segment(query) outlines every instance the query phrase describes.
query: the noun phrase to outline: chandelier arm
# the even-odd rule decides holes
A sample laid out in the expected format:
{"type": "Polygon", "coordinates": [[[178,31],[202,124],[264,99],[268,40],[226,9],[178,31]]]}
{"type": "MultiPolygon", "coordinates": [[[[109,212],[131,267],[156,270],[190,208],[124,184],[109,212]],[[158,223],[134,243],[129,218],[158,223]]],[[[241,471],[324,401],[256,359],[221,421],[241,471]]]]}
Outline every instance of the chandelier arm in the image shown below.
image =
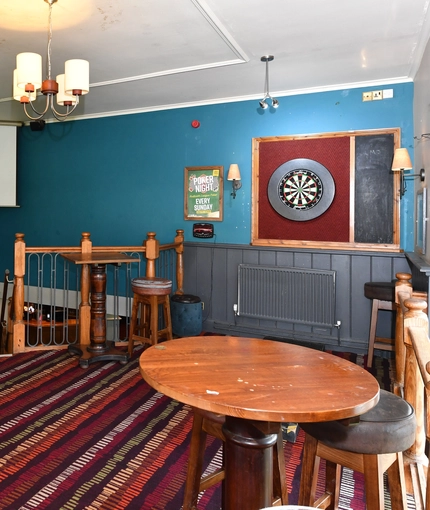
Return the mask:
{"type": "Polygon", "coordinates": [[[269,60],[266,60],[266,85],[265,94],[269,97],[270,97],[269,88],[269,70],[268,66],[269,64],[269,60]]]}
{"type": "Polygon", "coordinates": [[[53,97],[52,95],[51,102],[51,109],[53,113],[55,118],[60,121],[63,121],[67,117],[75,110],[79,103],[79,96],[77,95],[75,97],[76,99],[76,103],[74,104],[72,108],[71,108],[67,104],[66,108],[66,112],[64,113],[59,112],[55,109],[53,101],[53,97]]]}
{"type": "Polygon", "coordinates": [[[26,107],[26,103],[23,103],[24,109],[26,116],[32,120],[39,120],[45,115],[48,110],[49,104],[49,96],[47,96],[46,99],[46,103],[45,108],[43,112],[39,112],[34,106],[30,96],[29,99],[29,103],[33,112],[38,116],[34,117],[29,114],[26,107]]]}

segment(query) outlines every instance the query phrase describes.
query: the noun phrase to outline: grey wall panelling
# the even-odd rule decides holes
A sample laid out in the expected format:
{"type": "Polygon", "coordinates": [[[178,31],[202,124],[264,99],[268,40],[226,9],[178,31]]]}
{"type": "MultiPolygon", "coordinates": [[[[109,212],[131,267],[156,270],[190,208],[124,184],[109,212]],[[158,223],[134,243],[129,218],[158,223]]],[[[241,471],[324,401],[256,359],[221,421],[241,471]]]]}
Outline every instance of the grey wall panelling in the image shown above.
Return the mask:
{"type": "MultiPolygon", "coordinates": [[[[324,343],[329,349],[349,349],[358,352],[367,352],[371,303],[364,295],[364,283],[368,281],[391,281],[397,272],[411,272],[404,253],[394,253],[301,249],[269,247],[257,247],[242,245],[225,245],[206,242],[187,242],[185,246],[184,266],[185,272],[184,291],[199,296],[204,303],[203,318],[203,327],[205,331],[224,333],[239,336],[253,336],[257,337],[272,336],[310,342],[324,343]],[[233,307],[237,300],[237,283],[238,267],[239,263],[296,267],[332,270],[336,270],[336,319],[341,321],[341,329],[294,324],[282,321],[259,320],[252,318],[235,316],[233,307]]],[[[380,312],[378,324],[378,335],[390,335],[393,316],[391,312],[380,312]]]]}

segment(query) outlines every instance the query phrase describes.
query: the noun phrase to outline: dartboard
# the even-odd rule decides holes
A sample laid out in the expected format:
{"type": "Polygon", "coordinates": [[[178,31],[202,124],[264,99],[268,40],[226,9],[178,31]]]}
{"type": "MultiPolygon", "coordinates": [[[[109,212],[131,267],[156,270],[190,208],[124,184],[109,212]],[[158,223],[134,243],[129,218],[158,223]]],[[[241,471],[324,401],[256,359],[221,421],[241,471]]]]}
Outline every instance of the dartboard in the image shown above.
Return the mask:
{"type": "Polygon", "coordinates": [[[335,190],[334,180],[326,167],[314,160],[300,158],[288,161],[279,166],[272,175],[268,184],[268,198],[273,209],[285,218],[296,221],[305,221],[316,218],[325,212],[330,206],[334,198],[335,190]]]}
{"type": "Polygon", "coordinates": [[[287,207],[304,210],[305,209],[310,209],[318,204],[322,196],[322,182],[318,175],[311,171],[302,169],[298,170],[294,170],[289,172],[281,179],[279,187],[279,196],[281,200],[287,207]]]}

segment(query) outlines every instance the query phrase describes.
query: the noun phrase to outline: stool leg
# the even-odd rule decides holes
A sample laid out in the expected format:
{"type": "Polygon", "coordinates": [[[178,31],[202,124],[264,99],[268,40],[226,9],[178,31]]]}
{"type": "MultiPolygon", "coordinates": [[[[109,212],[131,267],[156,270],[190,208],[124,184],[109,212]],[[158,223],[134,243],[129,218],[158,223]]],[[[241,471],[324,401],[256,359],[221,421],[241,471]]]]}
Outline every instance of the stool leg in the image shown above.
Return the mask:
{"type": "Polygon", "coordinates": [[[406,488],[406,484],[404,470],[403,456],[402,451],[396,454],[397,458],[395,462],[388,468],[387,472],[389,489],[391,501],[391,506],[392,510],[407,510],[406,488]]]}
{"type": "Polygon", "coordinates": [[[203,428],[203,417],[198,413],[194,413],[191,439],[186,481],[183,505],[183,510],[192,510],[196,508],[199,491],[200,483],[203,467],[203,460],[207,435],[203,428]]]}
{"type": "Polygon", "coordinates": [[[147,303],[142,303],[141,312],[140,323],[140,327],[141,335],[146,338],[150,338],[150,305],[147,303]]]}
{"type": "Polygon", "coordinates": [[[330,461],[326,461],[326,480],[325,484],[326,490],[326,494],[330,495],[330,503],[328,509],[339,509],[340,488],[341,480],[342,466],[330,461]]]}
{"type": "Polygon", "coordinates": [[[169,295],[166,295],[165,298],[163,305],[164,317],[166,333],[166,336],[167,340],[171,340],[173,338],[172,331],[171,315],[170,306],[170,302],[169,295]]]}
{"type": "Polygon", "coordinates": [[[319,457],[316,456],[318,441],[310,435],[306,434],[305,439],[303,453],[301,477],[300,484],[298,504],[304,506],[313,506],[315,499],[315,494],[319,468],[319,457]]]}
{"type": "Polygon", "coordinates": [[[368,350],[367,367],[371,368],[373,361],[374,346],[376,335],[376,331],[378,314],[379,306],[379,300],[373,298],[372,303],[371,320],[370,324],[369,341],[368,350]]]}
{"type": "Polygon", "coordinates": [[[137,323],[137,319],[139,306],[139,301],[135,294],[133,298],[132,311],[132,315],[129,329],[128,352],[130,357],[132,356],[134,344],[133,337],[136,327],[137,323]]]}
{"type": "Polygon", "coordinates": [[[376,455],[368,455],[363,455],[364,463],[365,490],[367,510],[384,510],[384,495],[383,472],[380,456],[376,455]]]}
{"type": "Polygon", "coordinates": [[[280,427],[278,434],[277,444],[274,446],[273,465],[273,495],[274,503],[280,501],[282,505],[288,505],[288,490],[286,484],[286,473],[284,451],[282,435],[282,428],[280,427]]]}
{"type": "Polygon", "coordinates": [[[151,341],[151,345],[156,345],[158,342],[158,296],[150,296],[150,318],[149,322],[150,326],[150,334],[149,336],[151,341]]]}

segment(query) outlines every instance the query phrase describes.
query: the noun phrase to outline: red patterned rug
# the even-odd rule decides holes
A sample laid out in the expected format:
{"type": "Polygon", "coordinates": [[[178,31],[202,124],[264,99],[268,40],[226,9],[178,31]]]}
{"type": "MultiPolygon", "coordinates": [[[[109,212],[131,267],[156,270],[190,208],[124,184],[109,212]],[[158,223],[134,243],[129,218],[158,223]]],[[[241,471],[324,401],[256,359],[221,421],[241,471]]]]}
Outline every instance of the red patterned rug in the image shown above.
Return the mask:
{"type": "MultiPolygon", "coordinates": [[[[47,351],[21,354],[0,360],[0,509],[66,509],[109,509],[180,510],[182,502],[192,418],[189,408],[154,391],[142,380],[138,368],[138,357],[141,351],[137,350],[127,366],[112,362],[95,364],[84,370],[80,368],[76,358],[63,351],[47,351]]],[[[296,442],[284,444],[291,505],[297,503],[303,435],[300,431],[296,442]]],[[[365,510],[362,476],[353,473],[344,473],[342,492],[342,509],[365,510]]],[[[207,490],[200,499],[199,508],[207,510],[218,510],[220,506],[220,487],[207,490]]],[[[388,361],[376,358],[375,374],[385,385],[389,379],[390,365],[388,361]]],[[[220,463],[220,444],[212,439],[208,443],[209,469],[220,463]]],[[[363,359],[354,355],[343,355],[362,365],[363,359]]]]}

